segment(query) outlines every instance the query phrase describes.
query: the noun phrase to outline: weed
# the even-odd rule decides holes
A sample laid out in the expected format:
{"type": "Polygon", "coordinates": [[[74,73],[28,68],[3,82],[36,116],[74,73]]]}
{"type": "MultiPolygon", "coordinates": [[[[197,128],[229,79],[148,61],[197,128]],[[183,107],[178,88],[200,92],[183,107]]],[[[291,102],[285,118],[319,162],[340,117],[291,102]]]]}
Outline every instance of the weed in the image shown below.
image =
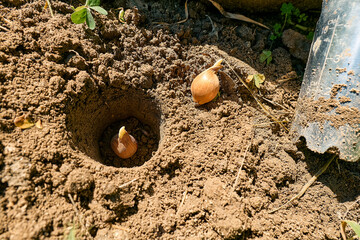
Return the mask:
{"type": "Polygon", "coordinates": [[[314,36],[314,32],[312,30],[311,33],[310,31],[306,37],[307,39],[312,40],[314,36]]]}
{"type": "Polygon", "coordinates": [[[65,234],[64,236],[64,240],[76,240],[76,236],[77,228],[75,224],[73,222],[72,227],[71,225],[68,229],[68,234],[65,234]]]}
{"type": "Polygon", "coordinates": [[[269,49],[263,51],[260,55],[260,62],[266,62],[267,66],[272,60],[272,53],[271,49],[273,44],[275,40],[279,39],[282,35],[284,30],[287,25],[290,25],[303,31],[308,33],[307,38],[311,41],[314,35],[314,29],[300,25],[300,23],[306,23],[308,19],[308,15],[301,13],[299,9],[295,7],[292,3],[283,3],[280,9],[281,13],[283,17],[283,22],[274,24],[272,32],[270,36],[271,44],[269,49]]]}
{"type": "Polygon", "coordinates": [[[74,12],[71,16],[72,23],[79,24],[86,22],[87,25],[92,31],[95,27],[95,22],[90,10],[91,9],[101,14],[106,15],[108,14],[106,10],[101,7],[100,6],[100,0],[86,0],[86,1],[85,5],[78,7],[75,10],[73,7],[74,11],[74,12]]]}
{"type": "Polygon", "coordinates": [[[260,62],[262,63],[266,61],[267,66],[272,60],[272,51],[270,50],[263,50],[261,54],[260,55],[260,62]]]}
{"type": "Polygon", "coordinates": [[[118,20],[123,24],[126,22],[125,17],[125,12],[123,8],[119,8],[120,11],[118,16],[118,20]]]}
{"type": "Polygon", "coordinates": [[[264,83],[265,79],[265,76],[262,74],[256,74],[254,75],[249,75],[246,79],[245,81],[252,90],[253,88],[253,90],[257,88],[258,89],[260,89],[260,85],[264,83]]]}
{"type": "MultiPolygon", "coordinates": [[[[347,238],[345,232],[345,228],[347,224],[352,228],[359,239],[360,239],[360,225],[357,223],[353,221],[345,220],[344,219],[341,223],[341,232],[342,238],[346,240],[347,238]]],[[[351,238],[349,239],[354,239],[352,238],[351,238]]]]}
{"type": "Polygon", "coordinates": [[[273,41],[280,37],[281,37],[282,33],[281,27],[282,28],[281,24],[277,23],[273,26],[273,31],[270,37],[270,40],[273,41]]]}
{"type": "Polygon", "coordinates": [[[281,15],[284,15],[284,22],[281,31],[282,32],[286,24],[292,25],[293,26],[301,30],[306,32],[310,32],[313,31],[313,28],[311,28],[300,25],[300,23],[305,22],[308,20],[308,16],[304,13],[301,13],[299,9],[294,7],[291,3],[285,4],[287,3],[283,3],[281,9],[281,15]]]}

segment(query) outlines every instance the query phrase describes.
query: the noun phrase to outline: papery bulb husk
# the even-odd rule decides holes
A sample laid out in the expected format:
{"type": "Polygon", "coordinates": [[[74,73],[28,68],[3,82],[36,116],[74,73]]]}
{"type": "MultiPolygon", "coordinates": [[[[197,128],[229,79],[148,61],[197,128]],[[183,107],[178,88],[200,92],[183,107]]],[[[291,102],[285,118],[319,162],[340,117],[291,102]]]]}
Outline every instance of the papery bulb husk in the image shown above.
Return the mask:
{"type": "Polygon", "coordinates": [[[138,146],[137,142],[134,137],[129,134],[125,129],[126,128],[122,127],[119,132],[119,133],[114,136],[111,141],[111,147],[114,152],[121,158],[124,159],[129,158],[133,156],[137,150],[138,146]]]}
{"type": "Polygon", "coordinates": [[[216,97],[218,93],[220,88],[220,84],[218,76],[216,74],[219,69],[222,68],[221,61],[222,63],[223,59],[218,60],[213,66],[207,69],[198,75],[193,81],[191,85],[191,90],[192,96],[194,101],[200,105],[207,103],[211,101],[216,97]]]}

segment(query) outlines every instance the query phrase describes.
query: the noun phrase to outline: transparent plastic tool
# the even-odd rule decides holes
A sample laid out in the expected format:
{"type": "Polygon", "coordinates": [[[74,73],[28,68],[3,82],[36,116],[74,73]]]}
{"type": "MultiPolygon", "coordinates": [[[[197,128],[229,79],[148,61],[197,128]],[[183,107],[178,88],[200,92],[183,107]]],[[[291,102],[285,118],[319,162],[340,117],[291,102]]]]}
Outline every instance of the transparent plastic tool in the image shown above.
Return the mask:
{"type": "Polygon", "coordinates": [[[360,0],[324,0],[321,15],[317,25],[306,68],[296,110],[295,119],[291,129],[296,140],[302,136],[306,139],[307,148],[322,154],[330,148],[337,148],[340,153],[339,157],[344,160],[354,162],[360,160],[360,0]]]}

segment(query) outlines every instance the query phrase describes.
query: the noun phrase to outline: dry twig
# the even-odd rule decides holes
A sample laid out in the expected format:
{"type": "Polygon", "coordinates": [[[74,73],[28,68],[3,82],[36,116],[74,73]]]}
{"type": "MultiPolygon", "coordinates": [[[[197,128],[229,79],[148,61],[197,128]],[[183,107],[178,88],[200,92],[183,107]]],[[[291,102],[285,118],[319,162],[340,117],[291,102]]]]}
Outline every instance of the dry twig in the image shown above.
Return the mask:
{"type": "MultiPolygon", "coordinates": [[[[179,21],[175,23],[171,23],[174,24],[179,24],[183,23],[187,21],[189,16],[187,4],[188,0],[186,0],[185,3],[185,19],[179,21]]],[[[155,24],[170,25],[171,25],[170,23],[162,22],[152,22],[155,24]]]]}
{"type": "Polygon", "coordinates": [[[119,186],[119,189],[123,188],[129,185],[137,180],[137,178],[134,179],[119,186]]]}
{"type": "Polygon", "coordinates": [[[78,220],[81,226],[81,230],[84,231],[85,231],[86,235],[90,238],[88,239],[92,239],[92,237],[86,229],[85,225],[83,221],[82,215],[76,206],[74,201],[71,195],[72,194],[68,194],[68,196],[72,204],[73,208],[75,212],[78,217],[78,220]]]}
{"type": "Polygon", "coordinates": [[[225,17],[234,19],[251,23],[258,25],[267,29],[269,29],[268,27],[263,24],[262,24],[247,17],[243,15],[226,12],[220,4],[212,0],[209,0],[220,12],[225,17]]]}
{"type": "Polygon", "coordinates": [[[7,32],[10,30],[0,25],[0,29],[7,32]]]}
{"type": "Polygon", "coordinates": [[[52,18],[54,18],[54,16],[51,5],[50,0],[46,0],[46,5],[45,6],[49,7],[50,15],[51,13],[52,18]]]}
{"type": "Polygon", "coordinates": [[[294,113],[288,109],[284,106],[279,103],[273,101],[264,97],[261,98],[268,102],[274,105],[278,106],[284,110],[289,113],[294,113]]]}
{"type": "MultiPolygon", "coordinates": [[[[257,124],[254,124],[254,126],[258,127],[262,127],[267,126],[278,122],[274,122],[270,121],[270,122],[261,123],[257,124]]],[[[284,120],[280,122],[284,123],[288,123],[288,121],[284,120]]]]}
{"type": "Polygon", "coordinates": [[[298,194],[297,194],[293,197],[287,202],[279,207],[269,212],[269,213],[273,213],[283,208],[288,204],[295,200],[300,198],[306,191],[317,179],[328,167],[333,160],[335,159],[336,155],[332,156],[329,161],[313,176],[302,188],[299,192],[298,194]]]}
{"type": "Polygon", "coordinates": [[[177,210],[176,215],[178,215],[180,211],[180,210],[183,205],[185,201],[186,197],[188,191],[186,189],[183,194],[183,196],[180,204],[177,210]]]}
{"type": "Polygon", "coordinates": [[[228,60],[224,60],[232,71],[240,81],[251,94],[258,104],[268,116],[276,122],[281,126],[288,132],[289,132],[288,128],[284,126],[284,124],[270,113],[268,109],[266,109],[264,105],[263,105],[255,94],[245,82],[245,81],[241,79],[241,78],[235,71],[232,67],[227,61],[228,60]]]}
{"type": "Polygon", "coordinates": [[[252,143],[253,138],[254,134],[252,134],[252,136],[248,145],[244,153],[241,163],[240,167],[238,171],[237,176],[234,183],[232,188],[232,192],[234,191],[238,183],[241,171],[244,164],[245,159],[248,151],[252,143]]]}
{"type": "Polygon", "coordinates": [[[110,228],[114,228],[128,232],[130,232],[130,229],[129,229],[125,227],[119,226],[121,225],[110,224],[110,228]]]}
{"type": "Polygon", "coordinates": [[[298,79],[300,77],[290,77],[292,78],[278,79],[277,78],[276,82],[281,83],[288,82],[286,81],[298,79]]]}

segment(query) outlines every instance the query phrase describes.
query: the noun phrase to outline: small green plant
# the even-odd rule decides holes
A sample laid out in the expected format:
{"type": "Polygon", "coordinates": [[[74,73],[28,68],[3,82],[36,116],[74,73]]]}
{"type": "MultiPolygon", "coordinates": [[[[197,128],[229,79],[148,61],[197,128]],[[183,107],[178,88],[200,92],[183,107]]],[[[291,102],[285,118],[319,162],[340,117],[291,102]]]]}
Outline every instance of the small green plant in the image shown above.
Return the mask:
{"type": "Polygon", "coordinates": [[[256,74],[252,75],[248,75],[248,76],[245,81],[252,90],[259,89],[260,89],[261,84],[263,84],[265,80],[265,76],[262,74],[256,74]]]}
{"type": "Polygon", "coordinates": [[[72,226],[68,228],[68,234],[65,234],[64,236],[64,240],[76,240],[76,236],[77,228],[75,224],[72,224],[72,226]]]}
{"type": "Polygon", "coordinates": [[[285,4],[287,3],[283,3],[281,9],[281,14],[285,16],[284,19],[284,21],[282,29],[283,30],[286,24],[292,25],[293,26],[301,30],[306,32],[310,32],[314,30],[311,28],[300,25],[300,23],[305,22],[308,20],[308,16],[304,13],[301,13],[299,9],[293,6],[293,4],[291,3],[285,4]]]}
{"type": "Polygon", "coordinates": [[[314,32],[312,31],[310,31],[306,37],[307,39],[312,40],[314,36],[314,32]]]}
{"type": "Polygon", "coordinates": [[[263,50],[261,54],[260,55],[260,62],[262,63],[266,61],[267,66],[272,60],[272,51],[270,50],[263,50]]]}
{"type": "Polygon", "coordinates": [[[280,37],[281,37],[282,33],[281,28],[282,28],[281,24],[277,23],[273,26],[273,31],[270,37],[270,40],[273,41],[280,37]]]}
{"type": "Polygon", "coordinates": [[[86,0],[86,1],[85,5],[75,8],[77,9],[72,8],[74,9],[74,13],[71,15],[71,19],[73,23],[77,24],[81,24],[85,22],[89,28],[89,29],[93,30],[95,27],[95,22],[90,10],[91,9],[101,14],[106,15],[108,14],[106,10],[101,7],[100,6],[100,0],[86,0]]]}
{"type": "Polygon", "coordinates": [[[125,13],[124,8],[119,8],[120,12],[119,11],[118,19],[122,24],[126,23],[125,17],[125,13]]]}
{"type": "MultiPolygon", "coordinates": [[[[347,224],[348,225],[352,228],[359,239],[360,239],[360,225],[357,223],[353,221],[347,220],[343,220],[341,223],[341,234],[343,238],[343,239],[347,239],[345,232],[345,228],[347,224]]],[[[354,239],[352,238],[351,238],[349,239],[354,239]]]]}
{"type": "Polygon", "coordinates": [[[266,50],[262,50],[264,51],[260,54],[260,62],[266,62],[267,66],[272,60],[272,54],[271,49],[273,44],[275,40],[279,39],[282,35],[285,27],[287,26],[285,25],[290,25],[299,29],[305,32],[308,32],[307,37],[310,40],[312,40],[314,33],[313,29],[311,28],[300,25],[300,23],[304,23],[308,20],[308,16],[304,13],[301,13],[299,9],[295,7],[292,3],[283,3],[280,9],[281,13],[283,17],[283,22],[281,23],[276,23],[274,24],[272,32],[270,36],[271,44],[270,48],[266,50]]]}

